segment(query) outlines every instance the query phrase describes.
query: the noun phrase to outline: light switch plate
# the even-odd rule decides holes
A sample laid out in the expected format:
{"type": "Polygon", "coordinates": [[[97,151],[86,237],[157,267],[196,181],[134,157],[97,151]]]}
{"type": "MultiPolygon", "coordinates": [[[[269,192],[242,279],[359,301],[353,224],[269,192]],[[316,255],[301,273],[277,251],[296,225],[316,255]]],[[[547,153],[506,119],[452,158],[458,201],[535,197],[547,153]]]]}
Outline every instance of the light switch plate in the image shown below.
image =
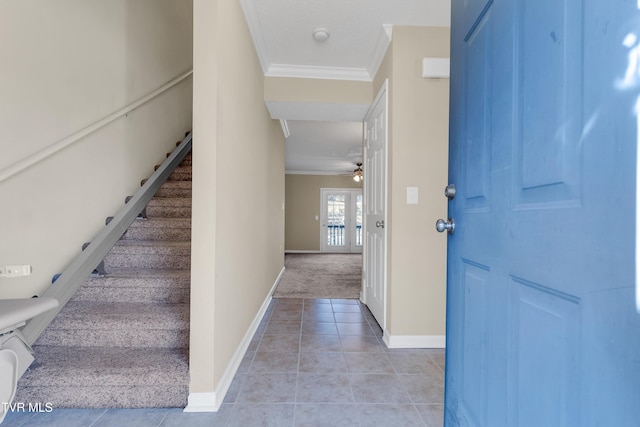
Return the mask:
{"type": "Polygon", "coordinates": [[[415,205],[418,204],[418,187],[407,187],[407,204],[411,205],[415,205]]]}

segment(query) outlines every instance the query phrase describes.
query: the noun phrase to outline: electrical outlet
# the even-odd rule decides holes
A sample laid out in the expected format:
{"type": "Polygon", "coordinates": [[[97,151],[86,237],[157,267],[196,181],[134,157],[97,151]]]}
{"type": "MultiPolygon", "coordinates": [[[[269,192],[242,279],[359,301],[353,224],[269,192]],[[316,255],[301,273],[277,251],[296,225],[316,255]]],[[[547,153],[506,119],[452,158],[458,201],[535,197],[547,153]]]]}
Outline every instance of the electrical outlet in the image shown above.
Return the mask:
{"type": "Polygon", "coordinates": [[[32,272],[32,267],[29,265],[9,265],[4,267],[4,277],[17,277],[30,275],[32,272]]]}
{"type": "Polygon", "coordinates": [[[4,267],[0,267],[0,277],[5,277],[6,273],[5,274],[5,269],[4,267]]]}

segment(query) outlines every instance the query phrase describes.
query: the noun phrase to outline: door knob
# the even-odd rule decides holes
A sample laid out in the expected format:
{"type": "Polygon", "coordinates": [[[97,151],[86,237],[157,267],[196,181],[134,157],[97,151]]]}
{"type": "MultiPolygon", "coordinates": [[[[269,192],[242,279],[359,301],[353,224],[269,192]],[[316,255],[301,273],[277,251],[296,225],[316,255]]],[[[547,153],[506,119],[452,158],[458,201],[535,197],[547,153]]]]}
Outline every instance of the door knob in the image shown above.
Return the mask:
{"type": "Polygon", "coordinates": [[[444,195],[450,200],[455,199],[456,189],[454,184],[450,184],[445,187],[444,195]]]}
{"type": "Polygon", "coordinates": [[[384,222],[383,220],[381,221],[376,221],[376,223],[375,224],[377,228],[384,228],[384,222]]]}
{"type": "Polygon", "coordinates": [[[455,224],[454,219],[450,218],[446,221],[442,219],[438,219],[436,223],[436,230],[441,233],[445,231],[446,230],[450,235],[454,233],[455,228],[455,224]]]}

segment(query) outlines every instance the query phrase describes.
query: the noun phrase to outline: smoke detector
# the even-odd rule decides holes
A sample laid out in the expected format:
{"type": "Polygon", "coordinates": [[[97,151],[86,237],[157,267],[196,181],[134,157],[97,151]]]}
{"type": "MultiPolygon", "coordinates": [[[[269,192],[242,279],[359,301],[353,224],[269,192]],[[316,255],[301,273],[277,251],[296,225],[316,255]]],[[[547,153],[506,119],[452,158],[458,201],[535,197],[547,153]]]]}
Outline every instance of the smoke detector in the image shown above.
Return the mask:
{"type": "Polygon", "coordinates": [[[322,42],[326,41],[329,37],[330,35],[327,29],[323,28],[316,28],[312,33],[314,39],[318,42],[322,42]]]}

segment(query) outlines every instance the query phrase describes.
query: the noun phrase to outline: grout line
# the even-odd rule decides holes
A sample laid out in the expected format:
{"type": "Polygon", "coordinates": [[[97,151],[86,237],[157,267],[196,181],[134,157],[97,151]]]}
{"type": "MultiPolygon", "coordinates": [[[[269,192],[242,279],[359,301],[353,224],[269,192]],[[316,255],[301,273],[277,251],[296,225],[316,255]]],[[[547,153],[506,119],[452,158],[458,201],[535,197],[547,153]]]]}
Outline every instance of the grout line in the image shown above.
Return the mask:
{"type": "Polygon", "coordinates": [[[169,411],[167,410],[164,415],[164,416],[160,421],[157,426],[157,427],[161,427],[163,423],[167,418],[169,414],[169,411]]]}
{"type": "Polygon", "coordinates": [[[90,427],[96,424],[109,410],[110,409],[105,409],[102,413],[97,416],[96,419],[88,426],[90,427]]]}

